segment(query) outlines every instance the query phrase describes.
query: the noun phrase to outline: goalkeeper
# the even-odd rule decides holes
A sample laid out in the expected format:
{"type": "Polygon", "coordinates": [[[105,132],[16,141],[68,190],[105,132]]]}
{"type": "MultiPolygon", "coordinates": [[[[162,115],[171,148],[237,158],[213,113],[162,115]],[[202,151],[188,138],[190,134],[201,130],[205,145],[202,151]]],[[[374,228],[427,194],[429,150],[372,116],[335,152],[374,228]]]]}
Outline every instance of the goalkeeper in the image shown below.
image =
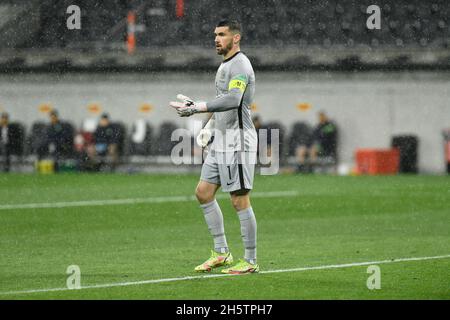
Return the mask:
{"type": "Polygon", "coordinates": [[[218,69],[215,81],[216,89],[216,98],[208,102],[197,102],[181,94],[176,97],[182,102],[171,102],[170,105],[175,108],[180,116],[185,117],[198,113],[208,112],[214,114],[200,134],[196,141],[204,148],[210,140],[212,131],[214,131],[214,139],[202,168],[200,180],[196,189],[196,196],[204,213],[204,217],[214,241],[214,248],[209,259],[195,268],[197,272],[210,272],[213,268],[229,266],[221,272],[231,274],[242,274],[258,272],[259,268],[256,259],[257,226],[249,195],[252,188],[257,147],[257,137],[250,113],[250,106],[254,97],[255,85],[255,78],[252,66],[248,58],[240,51],[241,29],[240,24],[236,21],[220,21],[215,29],[215,42],[217,54],[223,55],[223,61],[218,69]],[[245,250],[244,258],[235,263],[229,249],[225,235],[223,218],[221,210],[215,198],[216,193],[221,185],[223,192],[229,192],[232,204],[236,211],[240,220],[241,232],[245,250]]]}

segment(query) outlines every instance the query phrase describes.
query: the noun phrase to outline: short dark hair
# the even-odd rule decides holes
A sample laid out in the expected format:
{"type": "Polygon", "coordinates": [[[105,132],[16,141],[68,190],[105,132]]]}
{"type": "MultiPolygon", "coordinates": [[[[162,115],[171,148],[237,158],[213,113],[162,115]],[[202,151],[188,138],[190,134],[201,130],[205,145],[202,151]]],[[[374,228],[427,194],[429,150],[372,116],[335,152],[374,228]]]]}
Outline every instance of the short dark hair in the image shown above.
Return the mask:
{"type": "Polygon", "coordinates": [[[109,121],[109,114],[107,113],[103,113],[101,116],[102,119],[108,119],[109,121]]]}
{"type": "Polygon", "coordinates": [[[219,21],[219,22],[216,27],[223,27],[227,26],[231,32],[242,34],[242,27],[240,23],[236,20],[231,20],[226,19],[219,21]]]}
{"type": "Polygon", "coordinates": [[[9,118],[9,114],[5,112],[4,111],[1,115],[1,118],[4,118],[8,120],[9,118]]]}
{"type": "Polygon", "coordinates": [[[59,116],[58,111],[54,109],[52,110],[51,110],[49,114],[50,114],[50,116],[60,117],[59,116]]]}

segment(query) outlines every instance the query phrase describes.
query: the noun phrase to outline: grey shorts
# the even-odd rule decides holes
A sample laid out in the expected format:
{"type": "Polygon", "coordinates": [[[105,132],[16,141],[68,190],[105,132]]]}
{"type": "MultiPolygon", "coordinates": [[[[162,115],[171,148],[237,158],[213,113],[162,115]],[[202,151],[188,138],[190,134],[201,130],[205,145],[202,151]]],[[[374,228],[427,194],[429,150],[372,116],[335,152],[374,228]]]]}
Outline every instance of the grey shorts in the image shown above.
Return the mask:
{"type": "Polygon", "coordinates": [[[231,192],[243,189],[252,189],[254,176],[254,171],[256,160],[256,152],[218,152],[214,150],[210,150],[202,167],[200,180],[222,186],[222,192],[231,192]]]}

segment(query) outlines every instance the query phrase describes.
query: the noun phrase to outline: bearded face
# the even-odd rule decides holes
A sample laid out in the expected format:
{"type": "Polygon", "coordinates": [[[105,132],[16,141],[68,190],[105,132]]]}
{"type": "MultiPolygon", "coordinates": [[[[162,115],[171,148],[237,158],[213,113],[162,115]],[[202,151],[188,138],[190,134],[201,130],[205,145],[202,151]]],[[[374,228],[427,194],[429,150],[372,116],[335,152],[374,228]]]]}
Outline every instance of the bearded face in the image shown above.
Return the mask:
{"type": "Polygon", "coordinates": [[[224,56],[228,54],[228,52],[232,49],[233,45],[233,40],[232,38],[226,43],[224,48],[222,44],[217,45],[219,44],[216,43],[216,50],[218,55],[224,55],[224,56]]]}
{"type": "Polygon", "coordinates": [[[234,38],[234,34],[230,31],[228,27],[217,27],[215,30],[215,45],[217,54],[220,55],[226,56],[231,49],[233,48],[234,38]]]}

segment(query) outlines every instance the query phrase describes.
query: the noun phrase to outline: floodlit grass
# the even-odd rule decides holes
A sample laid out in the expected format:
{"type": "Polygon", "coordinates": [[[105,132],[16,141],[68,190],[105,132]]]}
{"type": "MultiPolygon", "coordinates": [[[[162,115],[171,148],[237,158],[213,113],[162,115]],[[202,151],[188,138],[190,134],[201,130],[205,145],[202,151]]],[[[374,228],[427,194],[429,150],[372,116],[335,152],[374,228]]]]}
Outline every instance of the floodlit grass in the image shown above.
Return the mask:
{"type": "MultiPolygon", "coordinates": [[[[81,285],[86,286],[194,276],[193,268],[208,257],[212,241],[197,203],[189,200],[152,203],[89,205],[55,208],[1,209],[6,204],[46,203],[193,195],[198,175],[76,175],[68,174],[43,176],[11,174],[0,177],[0,299],[313,299],[450,299],[450,258],[381,264],[381,290],[367,289],[367,266],[225,277],[65,291],[8,294],[4,292],[66,287],[68,265],[78,265],[81,270],[81,285]]],[[[264,197],[253,198],[252,204],[258,221],[258,261],[263,271],[404,258],[450,255],[450,180],[446,176],[343,177],[314,175],[281,176],[256,176],[254,192],[285,191],[298,191],[298,196],[264,197]]],[[[229,246],[236,259],[243,255],[238,219],[227,199],[220,199],[229,246]]]]}

